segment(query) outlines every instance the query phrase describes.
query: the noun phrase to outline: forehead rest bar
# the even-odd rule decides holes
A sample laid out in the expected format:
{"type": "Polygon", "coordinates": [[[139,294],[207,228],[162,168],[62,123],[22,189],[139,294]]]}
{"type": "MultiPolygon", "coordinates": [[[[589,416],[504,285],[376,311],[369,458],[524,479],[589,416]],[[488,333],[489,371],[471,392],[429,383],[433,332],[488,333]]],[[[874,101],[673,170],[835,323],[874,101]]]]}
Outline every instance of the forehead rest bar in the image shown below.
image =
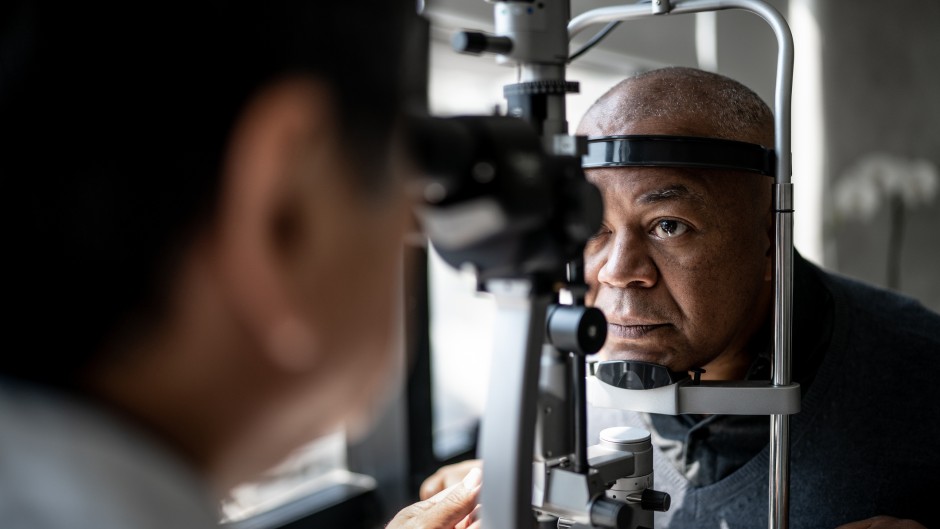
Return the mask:
{"type": "Polygon", "coordinates": [[[776,157],[774,151],[756,144],[724,139],[684,136],[656,135],[619,135],[588,137],[588,153],[582,157],[582,167],[587,168],[641,166],[719,169],[749,171],[772,177],[776,171],[776,157]]]}

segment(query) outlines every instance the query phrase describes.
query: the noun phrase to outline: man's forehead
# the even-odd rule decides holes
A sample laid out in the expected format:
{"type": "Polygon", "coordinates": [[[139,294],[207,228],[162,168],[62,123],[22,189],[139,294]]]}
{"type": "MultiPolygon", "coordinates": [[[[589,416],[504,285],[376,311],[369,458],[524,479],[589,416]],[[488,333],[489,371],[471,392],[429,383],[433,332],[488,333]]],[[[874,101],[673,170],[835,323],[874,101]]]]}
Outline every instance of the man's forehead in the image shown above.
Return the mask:
{"type": "Polygon", "coordinates": [[[637,121],[629,121],[621,119],[616,115],[608,116],[597,116],[588,114],[578,128],[577,134],[588,136],[645,135],[665,135],[711,137],[718,137],[714,127],[708,122],[693,116],[678,114],[668,116],[652,117],[637,121]]]}
{"type": "Polygon", "coordinates": [[[698,210],[724,216],[752,211],[756,207],[758,211],[764,211],[764,207],[769,208],[769,178],[755,174],[707,169],[696,169],[661,167],[604,167],[584,170],[587,180],[597,186],[604,198],[605,210],[624,211],[639,207],[638,211],[663,204],[688,205],[698,210]],[[755,179],[768,182],[767,189],[761,192],[754,187],[755,179]]]}
{"type": "MultiPolygon", "coordinates": [[[[686,199],[703,204],[707,203],[713,195],[722,191],[721,186],[724,179],[713,171],[676,168],[652,167],[614,167],[590,169],[585,171],[587,179],[605,193],[610,193],[629,201],[640,200],[651,197],[686,199]]],[[[657,200],[644,200],[649,203],[657,200]]]]}

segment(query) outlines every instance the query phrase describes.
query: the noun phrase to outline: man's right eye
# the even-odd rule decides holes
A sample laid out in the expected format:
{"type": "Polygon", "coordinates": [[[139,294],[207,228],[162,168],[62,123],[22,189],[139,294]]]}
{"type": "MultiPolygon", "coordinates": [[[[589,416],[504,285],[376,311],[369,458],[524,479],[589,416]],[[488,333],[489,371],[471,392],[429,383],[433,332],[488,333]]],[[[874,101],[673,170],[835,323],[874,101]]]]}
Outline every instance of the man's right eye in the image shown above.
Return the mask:
{"type": "Polygon", "coordinates": [[[610,230],[605,226],[601,226],[590,238],[589,240],[594,240],[604,236],[610,234],[610,230]]]}
{"type": "Polygon", "coordinates": [[[689,228],[689,226],[682,222],[671,219],[664,219],[657,222],[652,232],[655,236],[663,239],[677,237],[687,232],[689,228]]]}

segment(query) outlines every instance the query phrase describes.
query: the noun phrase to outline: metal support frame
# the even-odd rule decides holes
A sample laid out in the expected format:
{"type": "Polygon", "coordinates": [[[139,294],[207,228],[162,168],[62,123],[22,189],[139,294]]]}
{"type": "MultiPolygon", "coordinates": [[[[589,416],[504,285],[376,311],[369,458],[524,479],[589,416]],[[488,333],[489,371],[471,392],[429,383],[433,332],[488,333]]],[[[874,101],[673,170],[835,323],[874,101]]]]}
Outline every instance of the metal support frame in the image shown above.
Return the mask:
{"type": "Polygon", "coordinates": [[[494,344],[492,365],[501,367],[493,369],[487,395],[485,417],[480,434],[480,455],[488,467],[499,470],[484,473],[480,502],[487,507],[481,513],[483,527],[500,528],[530,528],[533,522],[532,507],[532,463],[534,454],[536,401],[538,390],[539,365],[545,334],[546,311],[553,298],[552,294],[535,292],[532,283],[524,280],[503,280],[487,282],[487,290],[495,296],[497,307],[495,335],[499,337],[494,344]]]}
{"type": "MultiPolygon", "coordinates": [[[[792,240],[793,220],[790,137],[793,66],[793,39],[786,21],[776,9],[759,0],[674,0],[670,2],[653,0],[652,5],[638,4],[600,8],[586,12],[572,19],[568,25],[569,39],[594,24],[635,19],[666,14],[680,14],[733,9],[742,9],[755,13],[764,19],[774,31],[778,44],[775,97],[775,149],[777,156],[774,204],[776,229],[775,236],[774,367],[773,386],[789,386],[791,381],[791,349],[793,244],[792,240]]],[[[789,415],[773,413],[770,417],[771,432],[770,439],[769,523],[770,529],[785,529],[788,525],[789,497],[789,415]]]]}

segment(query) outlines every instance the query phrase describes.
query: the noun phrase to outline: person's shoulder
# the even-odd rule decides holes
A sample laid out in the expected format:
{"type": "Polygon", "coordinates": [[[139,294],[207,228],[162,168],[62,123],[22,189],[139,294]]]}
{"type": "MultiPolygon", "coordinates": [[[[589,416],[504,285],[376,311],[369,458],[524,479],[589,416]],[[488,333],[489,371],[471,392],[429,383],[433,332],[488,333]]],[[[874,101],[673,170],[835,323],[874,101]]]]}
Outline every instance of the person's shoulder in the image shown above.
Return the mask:
{"type": "Polygon", "coordinates": [[[917,341],[935,348],[940,352],[940,314],[924,306],[919,300],[904,294],[883,288],[821,268],[808,262],[822,283],[832,295],[837,314],[843,315],[854,322],[853,328],[869,333],[874,333],[908,339],[917,341]]]}
{"type": "Polygon", "coordinates": [[[207,528],[218,526],[207,485],[159,443],[112,413],[74,395],[38,385],[0,376],[0,453],[8,457],[0,457],[0,511],[3,515],[2,527],[71,527],[75,529],[121,527],[153,528],[164,527],[207,528]]]}

